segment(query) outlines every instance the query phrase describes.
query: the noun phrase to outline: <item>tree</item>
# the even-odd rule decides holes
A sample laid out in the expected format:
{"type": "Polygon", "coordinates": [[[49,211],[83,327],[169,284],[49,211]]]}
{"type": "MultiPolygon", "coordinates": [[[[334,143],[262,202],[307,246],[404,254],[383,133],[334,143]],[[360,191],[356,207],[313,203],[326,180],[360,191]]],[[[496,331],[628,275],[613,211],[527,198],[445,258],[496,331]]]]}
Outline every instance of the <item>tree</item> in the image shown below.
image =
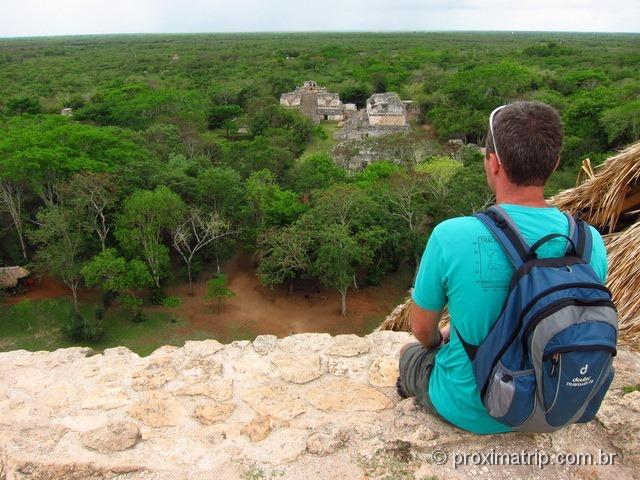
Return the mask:
{"type": "Polygon", "coordinates": [[[32,238],[39,246],[35,259],[37,265],[43,270],[60,279],[71,290],[75,312],[79,315],[79,306],[77,292],[82,279],[81,272],[82,264],[90,247],[89,242],[91,228],[86,218],[70,208],[62,206],[52,206],[40,210],[37,215],[36,222],[39,228],[32,232],[32,238]]]}
{"type": "Polygon", "coordinates": [[[39,115],[27,117],[13,117],[4,125],[3,134],[0,138],[0,170],[2,177],[29,186],[48,208],[61,203],[59,187],[76,173],[85,172],[104,173],[117,170],[136,161],[140,161],[146,157],[143,150],[132,141],[131,133],[112,128],[102,128],[78,123],[66,117],[49,115],[39,115]]]}
{"type": "Polygon", "coordinates": [[[347,311],[346,298],[348,286],[352,283],[355,274],[359,267],[372,257],[372,250],[362,243],[350,233],[349,228],[343,224],[330,224],[322,227],[317,233],[319,241],[319,247],[311,264],[310,270],[326,287],[335,288],[341,294],[341,315],[346,315],[347,311]]]}
{"type": "Polygon", "coordinates": [[[226,121],[232,120],[242,114],[242,108],[238,105],[229,104],[225,105],[214,105],[209,111],[207,119],[208,129],[215,129],[224,127],[226,121]]]}
{"type": "Polygon", "coordinates": [[[258,237],[257,244],[258,265],[257,274],[264,285],[273,286],[289,280],[289,291],[293,288],[293,280],[309,270],[310,264],[309,251],[312,241],[311,235],[296,225],[278,229],[274,228],[265,231],[258,237]]]}
{"type": "Polygon", "coordinates": [[[115,203],[117,194],[117,188],[112,177],[107,174],[88,172],[84,172],[75,175],[63,188],[63,195],[68,198],[71,204],[75,207],[86,210],[93,218],[93,229],[100,241],[102,251],[106,250],[106,240],[110,230],[111,226],[107,218],[108,210],[112,208],[115,203]]]}
{"type": "Polygon", "coordinates": [[[372,95],[373,89],[371,85],[361,83],[359,84],[351,81],[342,87],[340,93],[340,97],[344,103],[355,103],[359,108],[363,108],[366,104],[367,99],[372,95]]]}
{"type": "Polygon", "coordinates": [[[600,117],[600,122],[603,126],[610,144],[619,143],[633,142],[640,139],[640,100],[635,100],[619,106],[603,111],[600,117]]]}
{"type": "Polygon", "coordinates": [[[6,106],[6,110],[9,115],[32,114],[38,114],[41,110],[41,106],[39,100],[37,99],[26,97],[16,97],[8,100],[6,106]]]}
{"type": "Polygon", "coordinates": [[[325,189],[330,185],[336,183],[344,183],[347,179],[346,171],[342,168],[336,165],[332,158],[327,153],[318,153],[307,157],[297,163],[289,174],[289,185],[296,191],[300,193],[308,193],[315,189],[325,189]]]}
{"type": "Polygon", "coordinates": [[[401,228],[391,230],[400,233],[399,243],[398,247],[405,249],[415,262],[416,268],[419,263],[422,246],[422,235],[426,234],[424,226],[427,217],[425,199],[427,192],[427,184],[423,175],[416,171],[412,174],[401,171],[390,176],[388,188],[382,190],[383,194],[389,205],[388,210],[389,216],[397,218],[401,223],[401,228]]]}
{"type": "Polygon", "coordinates": [[[8,213],[15,231],[18,237],[23,257],[26,261],[27,255],[24,234],[24,221],[22,209],[23,209],[24,193],[22,185],[7,178],[0,177],[0,212],[4,212],[8,213]]]}
{"type": "Polygon", "coordinates": [[[205,297],[207,299],[217,299],[217,309],[219,313],[221,311],[222,303],[223,298],[230,298],[235,296],[235,293],[226,286],[227,282],[226,274],[222,273],[218,273],[215,277],[208,281],[207,288],[207,293],[205,297]]]}
{"type": "Polygon", "coordinates": [[[175,228],[183,218],[186,207],[181,198],[165,186],[159,186],[153,191],[139,191],[132,194],[124,203],[122,212],[118,220],[116,230],[116,236],[125,250],[142,257],[147,265],[157,291],[160,291],[161,286],[160,282],[169,263],[168,249],[162,242],[162,234],[175,228]]]}
{"type": "Polygon", "coordinates": [[[454,175],[464,167],[462,163],[450,157],[439,156],[435,157],[424,163],[416,167],[416,171],[423,174],[423,181],[434,199],[438,202],[442,202],[448,194],[450,182],[454,175]]]}
{"type": "Polygon", "coordinates": [[[177,225],[172,232],[172,242],[174,247],[182,257],[187,266],[189,285],[189,293],[193,296],[192,275],[192,262],[195,255],[203,248],[217,239],[230,234],[230,225],[216,212],[204,213],[195,207],[191,207],[188,212],[186,219],[177,225]]]}
{"type": "Polygon", "coordinates": [[[153,284],[153,280],[146,265],[138,259],[127,260],[119,256],[114,249],[106,249],[94,257],[82,267],[81,272],[86,284],[91,287],[99,287],[104,293],[113,292],[126,296],[125,303],[133,307],[134,319],[139,317],[139,307],[143,302],[137,296],[135,291],[153,284]]]}
{"type": "Polygon", "coordinates": [[[241,218],[245,209],[245,187],[238,172],[232,168],[228,167],[211,167],[202,171],[198,176],[196,182],[196,197],[199,204],[203,207],[212,209],[227,218],[233,219],[237,221],[241,218]]]}

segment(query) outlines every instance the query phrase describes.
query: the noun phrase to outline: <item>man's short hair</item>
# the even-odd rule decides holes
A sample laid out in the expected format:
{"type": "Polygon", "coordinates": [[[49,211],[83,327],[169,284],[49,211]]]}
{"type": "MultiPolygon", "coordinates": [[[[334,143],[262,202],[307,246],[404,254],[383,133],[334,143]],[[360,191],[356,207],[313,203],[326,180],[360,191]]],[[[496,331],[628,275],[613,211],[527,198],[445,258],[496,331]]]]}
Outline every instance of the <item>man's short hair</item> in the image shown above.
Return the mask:
{"type": "MultiPolygon", "coordinates": [[[[493,131],[496,137],[498,156],[504,167],[508,178],[513,183],[520,186],[543,186],[555,169],[562,148],[564,133],[562,122],[558,113],[553,107],[539,102],[520,101],[512,103],[497,111],[493,119],[493,131]]],[[[497,151],[489,128],[487,135],[486,144],[486,156],[497,151]]]]}

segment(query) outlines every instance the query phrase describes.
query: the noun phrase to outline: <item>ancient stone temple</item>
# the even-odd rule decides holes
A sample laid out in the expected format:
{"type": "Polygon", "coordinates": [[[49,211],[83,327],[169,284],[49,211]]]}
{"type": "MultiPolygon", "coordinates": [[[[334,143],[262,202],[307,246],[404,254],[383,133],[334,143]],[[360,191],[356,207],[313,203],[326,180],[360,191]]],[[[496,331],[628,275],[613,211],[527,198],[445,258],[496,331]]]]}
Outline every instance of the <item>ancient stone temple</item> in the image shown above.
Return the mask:
{"type": "Polygon", "coordinates": [[[399,132],[406,131],[410,129],[407,119],[407,102],[402,101],[398,94],[393,92],[373,94],[367,101],[366,108],[359,111],[345,121],[342,129],[334,134],[335,138],[341,140],[358,140],[369,137],[376,137],[399,132]]]}
{"type": "Polygon", "coordinates": [[[311,80],[305,82],[302,87],[298,87],[292,92],[282,93],[280,100],[280,104],[286,107],[297,108],[310,117],[317,123],[323,120],[336,121],[342,121],[351,113],[356,111],[356,104],[343,104],[337,93],[329,93],[326,88],[318,86],[315,81],[311,80]]]}
{"type": "Polygon", "coordinates": [[[391,92],[373,94],[367,101],[366,110],[369,125],[394,126],[404,126],[406,123],[406,106],[397,93],[391,92]]]}

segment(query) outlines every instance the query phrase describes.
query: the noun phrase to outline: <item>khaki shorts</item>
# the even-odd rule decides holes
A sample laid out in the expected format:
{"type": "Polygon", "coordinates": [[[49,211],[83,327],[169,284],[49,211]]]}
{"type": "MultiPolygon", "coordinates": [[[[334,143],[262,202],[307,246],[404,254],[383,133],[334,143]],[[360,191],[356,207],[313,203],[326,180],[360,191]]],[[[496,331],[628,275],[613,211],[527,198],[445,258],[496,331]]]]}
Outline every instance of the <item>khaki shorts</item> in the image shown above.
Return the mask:
{"type": "Polygon", "coordinates": [[[430,399],[428,393],[428,388],[429,380],[438,348],[433,348],[427,349],[419,342],[413,342],[406,350],[399,361],[399,373],[402,391],[409,397],[416,396],[416,402],[422,405],[430,412],[434,413],[439,416],[430,399]]]}

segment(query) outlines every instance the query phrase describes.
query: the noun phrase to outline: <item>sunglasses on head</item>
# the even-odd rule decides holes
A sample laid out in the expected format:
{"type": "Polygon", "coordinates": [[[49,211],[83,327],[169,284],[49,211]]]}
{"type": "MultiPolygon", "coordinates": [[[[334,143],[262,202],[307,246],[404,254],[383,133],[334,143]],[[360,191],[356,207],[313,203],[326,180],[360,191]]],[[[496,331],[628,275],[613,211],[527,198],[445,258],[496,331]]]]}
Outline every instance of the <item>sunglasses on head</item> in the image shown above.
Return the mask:
{"type": "Polygon", "coordinates": [[[493,128],[493,120],[496,113],[503,108],[507,106],[508,105],[502,105],[493,110],[490,115],[489,120],[489,125],[492,138],[493,145],[495,154],[499,164],[502,164],[498,151],[496,139],[493,128]]]}

